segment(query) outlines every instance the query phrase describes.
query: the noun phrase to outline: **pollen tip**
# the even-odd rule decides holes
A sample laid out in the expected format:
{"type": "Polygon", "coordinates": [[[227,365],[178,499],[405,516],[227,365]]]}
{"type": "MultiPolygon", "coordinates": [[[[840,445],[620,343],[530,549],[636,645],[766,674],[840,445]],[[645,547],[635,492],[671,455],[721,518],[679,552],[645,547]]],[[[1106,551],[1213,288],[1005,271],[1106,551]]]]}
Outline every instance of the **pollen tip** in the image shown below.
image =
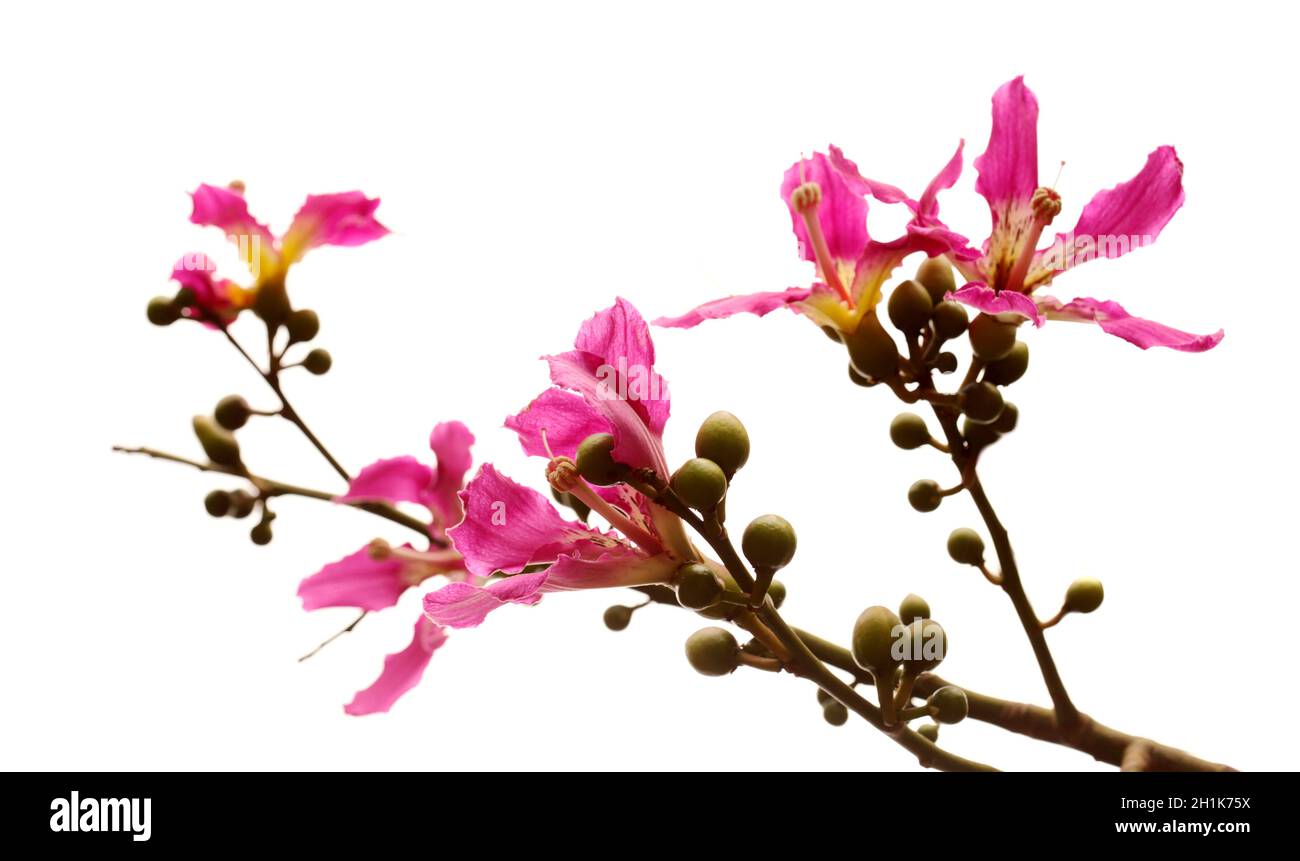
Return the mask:
{"type": "Polygon", "coordinates": [[[811,181],[807,181],[795,188],[791,194],[790,201],[792,207],[800,214],[804,214],[818,206],[821,200],[821,189],[818,183],[811,181]]]}

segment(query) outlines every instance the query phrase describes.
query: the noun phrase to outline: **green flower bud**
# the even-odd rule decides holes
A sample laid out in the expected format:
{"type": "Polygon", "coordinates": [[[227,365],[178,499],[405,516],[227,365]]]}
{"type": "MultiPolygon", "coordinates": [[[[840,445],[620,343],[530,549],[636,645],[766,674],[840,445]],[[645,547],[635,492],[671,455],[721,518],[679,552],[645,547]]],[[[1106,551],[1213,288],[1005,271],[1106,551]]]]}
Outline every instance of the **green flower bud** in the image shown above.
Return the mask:
{"type": "Polygon", "coordinates": [[[917,729],[918,734],[933,743],[937,743],[939,736],[939,728],[937,724],[932,723],[928,723],[921,726],[917,729]]]}
{"type": "Polygon", "coordinates": [[[984,564],[984,543],[980,535],[974,530],[967,528],[958,528],[951,532],[947,542],[947,549],[951,558],[958,563],[973,566],[978,566],[984,564]]]}
{"type": "Polygon", "coordinates": [[[176,306],[171,297],[159,296],[150,300],[147,307],[147,317],[150,323],[157,326],[169,326],[180,318],[180,308],[176,306]]]}
{"type": "Polygon", "coordinates": [[[240,463],[240,447],[233,434],[220,426],[210,416],[195,416],[192,421],[193,430],[205,453],[211,462],[220,466],[235,467],[240,463]]]}
{"type": "Polygon", "coordinates": [[[757,517],[748,524],[742,536],[742,551],[749,562],[756,568],[780,569],[791,561],[796,550],[797,540],[794,529],[788,521],[778,515],[768,514],[757,517]]]}
{"type": "Polygon", "coordinates": [[[838,701],[833,700],[823,706],[823,716],[827,723],[833,726],[842,726],[848,721],[849,715],[847,707],[838,701]]]}
{"type": "Polygon", "coordinates": [[[938,689],[927,699],[927,709],[931,718],[940,723],[954,724],[959,722],[967,716],[969,707],[967,697],[964,691],[957,687],[949,685],[938,689]]]}
{"type": "Polygon", "coordinates": [[[899,608],[899,617],[905,623],[909,623],[918,619],[928,619],[931,614],[930,606],[923,598],[915,594],[909,594],[902,601],[899,608]]]}
{"type": "Polygon", "coordinates": [[[689,507],[703,512],[712,511],[726,494],[727,486],[726,475],[720,466],[711,460],[699,457],[686,461],[673,475],[671,479],[672,491],[689,507]]]}
{"type": "Polygon", "coordinates": [[[1103,583],[1094,578],[1080,578],[1071,583],[1067,590],[1064,605],[1067,611],[1086,614],[1092,612],[1102,605],[1104,597],[1103,583]]]}
{"type": "Polygon", "coordinates": [[[1001,435],[993,425],[974,423],[967,417],[962,423],[962,435],[973,447],[982,448],[997,441],[1001,435]]]}
{"type": "Polygon", "coordinates": [[[1004,402],[1003,410],[992,424],[993,429],[1003,434],[1008,433],[1014,430],[1018,422],[1018,409],[1012,402],[1004,402]]]}
{"type": "Polygon", "coordinates": [[[689,563],[679,569],[676,576],[676,592],[678,602],[684,607],[695,610],[703,610],[715,605],[722,595],[724,587],[722,583],[709,567],[701,563],[689,563]]]}
{"type": "Polygon", "coordinates": [[[270,543],[273,537],[272,529],[270,523],[266,521],[262,521],[253,527],[249,532],[250,539],[255,545],[264,546],[270,543]]]}
{"type": "Polygon", "coordinates": [[[614,461],[612,451],[615,446],[615,440],[611,433],[598,433],[585,438],[576,451],[575,462],[580,474],[591,484],[599,486],[608,486],[618,483],[627,470],[624,466],[614,461]]]}
{"type": "Polygon", "coordinates": [[[893,325],[901,331],[909,334],[918,332],[927,325],[934,310],[934,304],[926,288],[914,281],[907,280],[895,287],[890,296],[887,306],[888,315],[893,325]]]}
{"type": "Polygon", "coordinates": [[[621,631],[627,628],[630,623],[633,612],[632,608],[621,605],[614,605],[607,608],[603,615],[603,621],[606,627],[612,631],[621,631]]]}
{"type": "Polygon", "coordinates": [[[844,338],[853,366],[859,374],[878,380],[891,377],[897,373],[899,357],[895,341],[884,329],[874,312],[869,312],[863,317],[855,331],[844,338]]]}
{"type": "Polygon", "coordinates": [[[205,509],[210,516],[217,517],[223,517],[230,512],[232,503],[231,496],[228,492],[221,490],[213,490],[205,496],[204,503],[205,509]]]}
{"type": "Polygon", "coordinates": [[[912,622],[905,627],[899,646],[899,651],[906,673],[914,676],[920,673],[934,669],[943,661],[947,651],[946,633],[940,624],[932,619],[924,618],[912,622]]]}
{"type": "Polygon", "coordinates": [[[253,300],[252,307],[255,314],[270,326],[275,327],[284,323],[290,314],[291,309],[284,280],[280,279],[262,284],[257,290],[253,300]]]}
{"type": "MultiPolygon", "coordinates": [[[[736,612],[738,604],[721,601],[705,609],[696,611],[698,615],[715,620],[724,620],[736,612]]],[[[724,587],[724,596],[737,602],[746,602],[749,596],[742,594],[732,576],[724,570],[714,572],[724,587]]]]}
{"type": "Polygon", "coordinates": [[[922,263],[916,272],[916,279],[926,288],[935,304],[943,302],[946,294],[956,289],[955,279],[950,265],[941,257],[931,257],[922,263]]]}
{"type": "Polygon", "coordinates": [[[236,395],[229,395],[218,402],[214,411],[214,418],[220,426],[230,431],[234,431],[244,427],[252,413],[252,408],[243,397],[236,395]]]}
{"type": "Polygon", "coordinates": [[[936,333],[941,340],[948,340],[958,337],[967,330],[969,323],[969,316],[964,306],[955,302],[945,301],[937,304],[934,309],[933,318],[936,333]]]}
{"type": "Polygon", "coordinates": [[[996,386],[986,382],[974,382],[962,388],[958,394],[958,407],[972,422],[988,424],[996,420],[1002,411],[1004,404],[1002,394],[996,386]]]}
{"type": "Polygon", "coordinates": [[[750,452],[750,439],[745,427],[738,418],[729,412],[719,411],[710,415],[700,426],[695,441],[695,451],[697,456],[712,461],[719,466],[729,478],[747,463],[750,452]]]}
{"type": "Polygon", "coordinates": [[[329,352],[320,348],[316,348],[309,352],[302,362],[302,366],[310,373],[314,375],[322,375],[328,372],[332,366],[332,358],[329,352]]]}
{"type": "Polygon", "coordinates": [[[889,677],[901,663],[893,650],[902,628],[900,618],[890,610],[881,606],[874,606],[864,610],[855,623],[852,636],[852,653],[856,663],[877,677],[889,677]]]}
{"type": "Polygon", "coordinates": [[[767,594],[772,601],[775,608],[779,609],[783,604],[787,595],[787,589],[783,582],[774,579],[769,586],[767,594]]]}
{"type": "Polygon", "coordinates": [[[237,519],[242,519],[247,517],[254,511],[256,504],[256,498],[241,489],[230,492],[231,507],[229,515],[237,519]]]}
{"type": "Polygon", "coordinates": [[[995,362],[1009,355],[1016,342],[1016,324],[1001,321],[993,316],[981,313],[969,324],[968,335],[975,355],[985,362],[995,362]]]}
{"type": "Polygon", "coordinates": [[[934,359],[934,367],[940,374],[949,374],[954,372],[958,366],[957,356],[953,353],[949,352],[942,352],[934,359]]]}
{"type": "Polygon", "coordinates": [[[729,631],[718,627],[708,627],[695,632],[686,640],[686,653],[688,661],[697,672],[710,676],[720,676],[729,674],[735,670],[739,663],[737,640],[729,631]]]}
{"type": "Polygon", "coordinates": [[[1016,340],[1010,351],[1002,358],[989,364],[986,369],[984,375],[985,380],[994,384],[1002,386],[1009,385],[1019,380],[1026,373],[1029,359],[1029,351],[1026,342],[1016,340]]]}
{"type": "Polygon", "coordinates": [[[909,487],[908,496],[909,503],[916,511],[924,513],[933,511],[938,508],[942,500],[941,489],[937,483],[931,480],[919,480],[909,487]]]}
{"type": "Polygon", "coordinates": [[[931,437],[927,425],[922,417],[913,413],[906,412],[898,414],[892,421],[889,430],[891,439],[895,445],[902,449],[911,450],[927,445],[931,437]]]}
{"type": "Polygon", "coordinates": [[[851,381],[856,385],[864,387],[871,387],[877,385],[878,381],[861,374],[853,367],[852,362],[848,366],[848,374],[851,381]]]}
{"type": "Polygon", "coordinates": [[[285,323],[291,342],[304,342],[312,340],[318,334],[320,326],[319,317],[315,311],[308,309],[300,309],[292,312],[285,323]]]}

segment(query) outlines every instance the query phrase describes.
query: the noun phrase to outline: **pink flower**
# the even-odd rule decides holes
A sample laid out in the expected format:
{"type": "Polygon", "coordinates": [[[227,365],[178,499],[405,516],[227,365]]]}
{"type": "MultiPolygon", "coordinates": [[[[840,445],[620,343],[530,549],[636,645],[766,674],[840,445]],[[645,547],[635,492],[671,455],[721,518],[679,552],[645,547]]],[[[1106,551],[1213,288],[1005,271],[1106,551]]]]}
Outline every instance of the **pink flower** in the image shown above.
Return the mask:
{"type": "MultiPolygon", "coordinates": [[[[1130,180],[1096,194],[1083,209],[1072,231],[1057,234],[1047,249],[1037,247],[1042,233],[1063,207],[1055,189],[1039,186],[1036,126],[1039,105],[1020,77],[1000,87],[993,97],[993,123],[988,148],[975,162],[979,177],[975,187],[989,204],[994,226],[980,253],[968,247],[957,234],[950,234],[949,258],[970,283],[949,296],[988,314],[1012,314],[1034,320],[1039,326],[1046,318],[1096,322],[1106,331],[1145,349],[1154,345],[1195,352],[1211,349],[1223,338],[1222,330],[1211,335],[1195,335],[1130,315],[1117,303],[1080,298],[1064,304],[1053,297],[1034,294],[1037,289],[1051,283],[1060,272],[1099,257],[1115,258],[1153,242],[1183,203],[1182,164],[1172,146],[1161,146],[1149,154],[1145,166],[1130,180]]],[[[937,200],[933,212],[919,211],[914,219],[915,226],[946,230],[937,219],[937,200]]]]}
{"type": "Polygon", "coordinates": [[[563,517],[547,498],[484,465],[462,494],[465,519],[449,533],[470,574],[494,580],[485,584],[453,583],[425,596],[425,613],[434,623],[455,627],[478,626],[490,611],[510,603],[532,605],[547,592],[667,583],[681,564],[701,557],[687,539],[681,520],[626,484],[594,488],[577,475],[572,460],[580,443],[591,434],[610,433],[615,437],[614,459],[629,466],[669,477],[661,438],[670,409],[667,385],[654,368],[654,347],[645,322],[631,304],[619,298],[614,306],[597,314],[581,326],[573,351],[547,357],[554,388],[548,389],[520,413],[507,419],[505,425],[516,432],[525,453],[548,458],[547,476],[555,489],[574,494],[618,531],[602,531],[563,517]]]}
{"type": "MultiPolygon", "coordinates": [[[[455,421],[438,424],[430,435],[430,445],[438,459],[436,467],[426,466],[410,456],[380,460],[363,469],[351,482],[346,493],[335,500],[341,502],[421,503],[431,514],[430,537],[434,547],[427,551],[417,551],[408,544],[395,548],[380,539],[302,580],[298,592],[306,611],[327,607],[351,607],[372,612],[394,606],[406,590],[438,575],[454,582],[476,579],[467,570],[462,556],[448,545],[447,528],[460,521],[463,512],[458,494],[472,461],[470,449],[475,439],[466,426],[455,421]]],[[[418,683],[432,655],[446,640],[445,630],[421,614],[409,647],[386,658],[383,673],[369,688],[358,693],[344,711],[356,715],[387,711],[399,697],[418,683]]]]}
{"type": "Polygon", "coordinates": [[[192,193],[191,223],[218,227],[237,245],[240,255],[252,273],[253,283],[245,289],[228,280],[215,278],[216,266],[202,254],[187,255],[173,268],[173,278],[196,295],[195,306],[186,309],[185,315],[210,322],[229,323],[243,309],[251,306],[257,291],[267,283],[282,282],[289,268],[312,248],[324,245],[355,246],[380,238],[390,232],[373,217],[380,200],[367,198],[359,191],[309,196],[283,235],[279,238],[249,214],[241,183],[224,187],[202,184],[192,193]]]}
{"type": "MultiPolygon", "coordinates": [[[[828,154],[817,153],[787,169],[781,190],[803,258],[816,264],[820,280],[809,286],[716,299],[678,317],[662,317],[653,322],[664,327],[691,328],[706,320],[747,312],[760,316],[785,306],[806,315],[819,325],[854,332],[863,316],[872,311],[880,300],[882,286],[905,257],[920,250],[930,255],[948,252],[957,240],[965,241],[940,225],[916,221],[903,236],[886,242],[873,239],[867,231],[868,197],[886,204],[904,204],[917,214],[923,207],[937,214],[936,190],[954,182],[949,165],[931,184],[919,203],[896,187],[863,177],[854,163],[832,144],[828,154]]],[[[960,173],[960,148],[954,169],[960,173]]]]}

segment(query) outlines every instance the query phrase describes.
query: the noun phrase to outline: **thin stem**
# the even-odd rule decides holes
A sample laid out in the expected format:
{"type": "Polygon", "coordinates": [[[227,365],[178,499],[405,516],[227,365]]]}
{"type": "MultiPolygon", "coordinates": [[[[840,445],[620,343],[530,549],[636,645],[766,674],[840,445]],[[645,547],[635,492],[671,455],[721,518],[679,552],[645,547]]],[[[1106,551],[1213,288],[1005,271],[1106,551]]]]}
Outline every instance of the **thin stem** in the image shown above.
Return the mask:
{"type": "Polygon", "coordinates": [[[298,658],[298,662],[302,662],[312,657],[321,651],[325,647],[345,634],[349,633],[354,630],[359,623],[368,615],[369,611],[364,609],[351,623],[322,642],[309,652],[298,658]]]}

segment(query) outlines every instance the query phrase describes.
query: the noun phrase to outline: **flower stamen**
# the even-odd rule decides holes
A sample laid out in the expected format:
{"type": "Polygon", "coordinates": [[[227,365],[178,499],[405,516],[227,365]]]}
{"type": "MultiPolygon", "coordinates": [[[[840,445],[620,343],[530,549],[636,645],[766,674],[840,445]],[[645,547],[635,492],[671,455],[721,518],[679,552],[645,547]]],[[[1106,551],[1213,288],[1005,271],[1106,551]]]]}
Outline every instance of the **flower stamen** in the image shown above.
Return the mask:
{"type": "Polygon", "coordinates": [[[1008,276],[1003,288],[1018,292],[1023,292],[1024,281],[1034,256],[1044,227],[1051,224],[1062,208],[1060,195],[1053,188],[1041,187],[1036,189],[1031,200],[1032,220],[1015,263],[1008,276]]]}
{"type": "Polygon", "coordinates": [[[803,219],[807,233],[812,244],[817,264],[826,283],[846,303],[852,304],[850,296],[842,284],[817,217],[817,210],[822,198],[821,187],[814,181],[806,181],[794,189],[790,197],[790,204],[803,219]]]}

